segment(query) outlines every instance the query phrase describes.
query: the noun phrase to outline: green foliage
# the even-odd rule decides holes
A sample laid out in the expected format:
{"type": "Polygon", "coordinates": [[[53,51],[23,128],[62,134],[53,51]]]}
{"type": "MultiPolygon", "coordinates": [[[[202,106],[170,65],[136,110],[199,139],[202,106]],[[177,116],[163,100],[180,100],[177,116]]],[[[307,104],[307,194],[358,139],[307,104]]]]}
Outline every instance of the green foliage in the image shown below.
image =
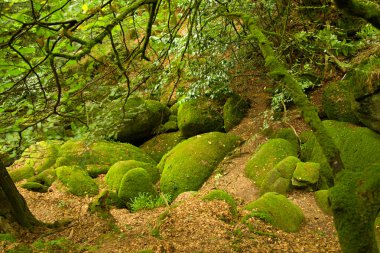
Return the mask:
{"type": "Polygon", "coordinates": [[[155,197],[146,193],[139,193],[138,196],[133,199],[130,205],[131,210],[132,212],[136,212],[140,210],[149,209],[153,209],[159,207],[164,206],[171,202],[172,198],[170,194],[161,194],[155,197]]]}

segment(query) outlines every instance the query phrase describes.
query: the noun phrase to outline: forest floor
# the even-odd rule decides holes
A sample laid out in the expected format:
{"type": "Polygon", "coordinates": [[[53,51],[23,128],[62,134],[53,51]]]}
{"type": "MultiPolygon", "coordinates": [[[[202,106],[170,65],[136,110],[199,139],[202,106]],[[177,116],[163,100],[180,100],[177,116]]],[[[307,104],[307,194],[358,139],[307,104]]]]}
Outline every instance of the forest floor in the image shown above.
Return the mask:
{"type": "MultiPolygon", "coordinates": [[[[0,246],[9,250],[21,243],[30,244],[37,242],[50,242],[50,252],[199,252],[341,252],[332,217],[325,214],[317,207],[313,193],[297,191],[290,193],[288,197],[304,211],[305,221],[299,232],[287,233],[277,229],[257,218],[252,218],[253,231],[230,215],[228,204],[221,201],[203,202],[200,197],[212,189],[222,189],[230,193],[237,200],[240,217],[244,215],[243,206],[258,197],[258,188],[244,176],[245,164],[259,146],[267,140],[262,133],[264,128],[274,129],[291,126],[299,133],[307,128],[298,111],[292,108],[287,111],[287,122],[275,121],[268,109],[270,105],[270,95],[265,88],[266,79],[252,76],[247,84],[235,87],[236,92],[243,94],[251,101],[251,107],[247,115],[240,124],[231,131],[245,139],[244,144],[221,163],[213,174],[196,195],[186,193],[179,196],[175,203],[182,203],[175,207],[162,207],[151,210],[144,210],[132,213],[125,209],[111,209],[109,217],[102,217],[96,214],[91,214],[87,211],[91,198],[82,198],[58,191],[53,187],[46,193],[37,193],[18,188],[34,215],[41,221],[51,223],[61,220],[71,220],[68,225],[53,229],[45,228],[32,232],[23,230],[17,231],[21,239],[16,243],[0,246]],[[56,251],[53,243],[62,238],[70,239],[70,245],[62,246],[56,245],[56,251]]],[[[321,91],[317,90],[310,95],[312,100],[318,104],[321,98],[321,91]]],[[[35,252],[44,252],[43,246],[39,251],[34,245],[35,252]]]]}

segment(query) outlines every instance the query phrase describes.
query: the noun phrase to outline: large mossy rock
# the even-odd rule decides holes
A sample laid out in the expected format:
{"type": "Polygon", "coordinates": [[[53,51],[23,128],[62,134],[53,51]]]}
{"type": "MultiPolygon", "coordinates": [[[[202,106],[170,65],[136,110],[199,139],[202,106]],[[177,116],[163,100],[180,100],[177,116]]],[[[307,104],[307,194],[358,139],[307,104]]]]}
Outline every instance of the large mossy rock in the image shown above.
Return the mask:
{"type": "Polygon", "coordinates": [[[373,130],[380,132],[380,59],[380,49],[379,49],[359,64],[356,65],[346,76],[344,80],[330,85],[324,90],[323,99],[323,109],[329,119],[351,122],[356,124],[360,122],[373,130]]]}
{"type": "MultiPolygon", "coordinates": [[[[346,169],[350,171],[361,171],[371,165],[371,164],[380,162],[380,157],[379,153],[380,147],[380,135],[373,131],[365,127],[360,127],[349,123],[328,120],[323,122],[323,124],[329,134],[341,152],[341,158],[346,169]]],[[[332,185],[333,176],[327,161],[323,154],[322,150],[315,137],[312,133],[304,133],[302,136],[301,160],[306,161],[310,161],[318,163],[321,165],[320,172],[321,176],[326,177],[330,185],[332,185]]]]}
{"type": "Polygon", "coordinates": [[[159,172],[156,166],[151,164],[133,160],[130,160],[126,161],[121,161],[117,162],[111,166],[105,177],[105,180],[111,190],[115,190],[118,191],[123,177],[129,171],[136,168],[142,168],[146,170],[146,171],[149,175],[151,179],[151,184],[155,184],[159,179],[159,172]]]}
{"type": "Polygon", "coordinates": [[[59,154],[60,146],[63,143],[60,141],[42,141],[32,145],[28,148],[22,153],[21,158],[16,161],[9,167],[7,169],[13,180],[15,182],[32,177],[36,174],[38,174],[54,165],[57,158],[59,154]]]}
{"type": "Polygon", "coordinates": [[[304,188],[306,187],[312,190],[316,190],[317,188],[317,184],[320,178],[320,165],[319,163],[309,162],[301,162],[297,163],[296,168],[294,171],[292,179],[292,185],[296,187],[300,187],[304,188]]]}
{"type": "Polygon", "coordinates": [[[239,96],[235,94],[228,98],[227,100],[225,104],[224,103],[223,111],[224,125],[225,131],[228,131],[240,123],[240,122],[244,117],[246,113],[249,108],[249,106],[248,102],[239,96]]]}
{"type": "Polygon", "coordinates": [[[142,145],[139,147],[148,154],[158,163],[165,154],[173,148],[179,143],[184,140],[184,138],[181,134],[180,132],[175,132],[171,133],[165,133],[154,137],[146,142],[142,145]]]}
{"type": "Polygon", "coordinates": [[[77,165],[84,167],[88,165],[108,165],[108,167],[119,161],[126,160],[133,160],[156,164],[156,162],[147,154],[139,148],[127,143],[119,143],[103,141],[95,142],[80,140],[69,140],[61,146],[59,157],[56,162],[55,167],[77,165]]]}
{"type": "Polygon", "coordinates": [[[164,156],[158,166],[159,169],[162,173],[160,183],[161,191],[172,195],[173,199],[183,192],[190,191],[194,191],[198,190],[211,174],[217,166],[229,152],[236,148],[240,144],[241,140],[239,137],[233,135],[217,132],[213,132],[195,136],[184,141],[179,144],[164,156]]]}
{"type": "Polygon", "coordinates": [[[118,197],[124,204],[128,206],[133,200],[141,194],[147,194],[151,196],[157,195],[157,193],[153,186],[151,177],[145,169],[141,168],[134,168],[125,173],[125,174],[121,180],[120,185],[118,192],[118,197]]]}
{"type": "Polygon", "coordinates": [[[191,137],[200,134],[215,131],[224,131],[224,123],[222,113],[222,108],[217,102],[210,100],[198,98],[184,102],[179,106],[177,118],[178,122],[178,127],[183,136],[187,137],[191,137]]]}
{"type": "Polygon", "coordinates": [[[84,195],[94,196],[98,194],[98,187],[94,180],[89,176],[87,172],[78,166],[63,166],[57,168],[56,171],[57,177],[68,190],[71,193],[78,196],[86,196],[84,195]]]}
{"type": "Polygon", "coordinates": [[[246,175],[249,178],[258,186],[260,187],[269,171],[271,171],[278,162],[289,156],[297,157],[297,148],[293,144],[286,140],[279,138],[271,139],[261,146],[250,159],[247,164],[245,169],[246,175]]]}
{"type": "Polygon", "coordinates": [[[262,214],[266,217],[268,222],[274,226],[287,232],[297,232],[302,224],[304,220],[304,215],[301,209],[296,205],[284,196],[280,194],[272,192],[266,193],[258,199],[246,205],[244,209],[252,211],[251,215],[255,216],[255,214],[262,214]]]}
{"type": "Polygon", "coordinates": [[[297,164],[301,161],[297,157],[293,156],[288,156],[275,165],[265,176],[260,188],[260,194],[263,194],[267,192],[276,192],[285,195],[292,189],[292,185],[291,180],[293,175],[294,169],[295,171],[297,164]]]}
{"type": "Polygon", "coordinates": [[[345,170],[339,173],[336,178],[335,186],[330,189],[329,198],[333,212],[335,226],[338,234],[342,252],[378,252],[375,230],[375,221],[379,214],[380,206],[380,162],[367,167],[363,167],[363,171],[353,171],[345,170]]]}
{"type": "MultiPolygon", "coordinates": [[[[116,138],[118,141],[131,143],[132,144],[138,145],[149,139],[157,132],[160,125],[168,120],[170,113],[169,108],[157,101],[151,100],[144,100],[140,98],[129,98],[124,106],[125,114],[123,118],[123,110],[118,110],[121,121],[121,128],[117,134],[116,138]]],[[[124,101],[116,101],[112,102],[112,107],[117,108],[123,108],[124,101]]]]}

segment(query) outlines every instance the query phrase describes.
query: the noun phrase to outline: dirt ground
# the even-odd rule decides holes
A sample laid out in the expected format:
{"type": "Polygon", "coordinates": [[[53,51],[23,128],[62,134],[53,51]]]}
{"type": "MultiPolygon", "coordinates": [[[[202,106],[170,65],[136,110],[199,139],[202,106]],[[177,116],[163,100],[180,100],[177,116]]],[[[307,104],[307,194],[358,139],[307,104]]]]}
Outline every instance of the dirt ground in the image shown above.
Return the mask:
{"type": "MultiPolygon", "coordinates": [[[[247,161],[259,146],[267,140],[262,133],[265,128],[276,128],[292,126],[298,133],[307,128],[297,110],[288,110],[286,122],[274,121],[271,112],[267,110],[270,100],[261,79],[253,77],[250,84],[241,88],[235,87],[240,94],[246,94],[252,105],[247,115],[240,124],[231,131],[243,138],[245,142],[219,165],[215,172],[195,195],[188,193],[181,194],[170,207],[164,207],[132,213],[125,209],[110,209],[110,216],[104,217],[87,212],[91,198],[82,198],[58,191],[55,187],[51,187],[48,193],[35,193],[19,188],[34,215],[41,221],[51,223],[64,220],[70,221],[67,225],[56,228],[43,228],[34,231],[16,230],[20,237],[18,243],[0,244],[0,250],[9,250],[16,247],[21,243],[30,244],[37,241],[51,241],[66,237],[72,244],[63,249],[52,250],[48,252],[178,252],[340,252],[340,248],[331,216],[325,215],[317,206],[312,192],[292,192],[288,197],[302,209],[305,215],[305,222],[298,233],[286,233],[271,226],[257,218],[249,219],[254,231],[238,221],[244,215],[243,206],[247,203],[258,198],[258,188],[244,176],[244,168],[247,161]],[[201,197],[212,189],[222,189],[230,193],[236,200],[238,204],[239,218],[232,217],[227,204],[221,201],[202,202],[201,197]]],[[[320,92],[315,92],[316,96],[320,96],[320,92]]],[[[45,252],[41,249],[33,252],[45,252]]]]}

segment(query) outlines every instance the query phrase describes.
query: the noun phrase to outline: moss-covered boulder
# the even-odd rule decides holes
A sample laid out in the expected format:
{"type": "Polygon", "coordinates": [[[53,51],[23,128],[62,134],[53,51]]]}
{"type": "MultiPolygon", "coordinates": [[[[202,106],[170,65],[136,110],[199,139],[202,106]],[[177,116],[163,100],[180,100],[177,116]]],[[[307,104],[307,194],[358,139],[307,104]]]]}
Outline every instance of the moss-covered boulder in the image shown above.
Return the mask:
{"type": "Polygon", "coordinates": [[[241,139],[238,137],[233,135],[217,132],[213,132],[195,136],[182,142],[166,154],[161,160],[158,167],[162,174],[160,181],[161,192],[172,194],[174,200],[181,192],[198,190],[211,174],[219,163],[231,151],[240,144],[241,139]]]}
{"type": "Polygon", "coordinates": [[[133,160],[128,160],[126,161],[120,161],[111,166],[108,172],[105,177],[105,180],[110,189],[118,191],[123,177],[129,171],[136,168],[142,168],[146,170],[146,171],[150,176],[151,180],[151,184],[155,184],[159,179],[159,172],[156,166],[151,164],[133,160]]]}
{"type": "Polygon", "coordinates": [[[177,117],[177,111],[174,116],[174,114],[173,114],[169,116],[169,120],[160,126],[158,132],[160,133],[164,133],[175,132],[179,130],[178,128],[177,117]]]}
{"type": "Polygon", "coordinates": [[[55,167],[77,165],[84,168],[88,165],[105,165],[110,166],[119,161],[124,160],[135,160],[155,164],[157,163],[147,154],[139,148],[127,143],[121,143],[102,141],[97,142],[82,140],[69,140],[62,145],[59,153],[59,157],[56,162],[55,167]]]}
{"type": "Polygon", "coordinates": [[[260,187],[264,179],[269,171],[279,162],[283,159],[289,156],[297,156],[297,151],[295,146],[288,141],[280,138],[275,139],[271,139],[261,146],[257,152],[251,157],[247,164],[245,169],[246,175],[249,178],[258,186],[260,187]]]}
{"type": "Polygon", "coordinates": [[[179,143],[184,140],[184,138],[181,134],[180,132],[174,132],[172,133],[165,133],[154,137],[146,142],[142,145],[141,144],[140,148],[153,158],[156,162],[159,162],[164,155],[173,148],[179,143]]]}
{"type": "Polygon", "coordinates": [[[141,168],[135,168],[128,171],[123,177],[120,183],[120,186],[118,192],[118,196],[120,200],[128,206],[129,203],[140,194],[144,193],[153,196],[157,195],[157,193],[153,186],[151,177],[145,169],[141,168]]]}
{"type": "Polygon", "coordinates": [[[230,206],[230,211],[234,218],[238,217],[238,214],[237,205],[233,197],[225,191],[223,190],[212,190],[202,198],[205,201],[219,200],[224,201],[230,206]]]}
{"type": "Polygon", "coordinates": [[[41,184],[47,187],[51,186],[56,179],[57,178],[55,169],[51,168],[50,168],[32,177],[28,178],[27,182],[32,182],[41,184]]]}
{"type": "Polygon", "coordinates": [[[20,158],[16,161],[9,167],[7,169],[10,174],[12,178],[15,182],[34,176],[36,174],[38,174],[54,165],[59,154],[60,146],[63,143],[60,141],[42,141],[34,144],[27,148],[22,154],[20,158]]]}
{"type": "Polygon", "coordinates": [[[380,69],[380,49],[377,49],[371,56],[356,64],[354,68],[349,72],[347,74],[344,80],[332,84],[325,89],[323,96],[323,108],[329,119],[358,123],[359,121],[371,129],[380,132],[380,77],[379,73],[380,69]]]}
{"type": "Polygon", "coordinates": [[[200,134],[208,132],[217,131],[224,131],[224,123],[222,113],[222,109],[220,105],[216,102],[211,100],[203,99],[198,99],[190,100],[183,103],[179,106],[177,119],[178,121],[178,127],[183,136],[187,137],[191,137],[200,134]]]}
{"type": "Polygon", "coordinates": [[[75,195],[80,196],[86,196],[84,195],[94,196],[98,194],[98,186],[88,174],[87,172],[80,167],[76,166],[63,166],[57,168],[56,171],[57,177],[62,184],[67,188],[69,192],[75,195]]]}
{"type": "Polygon", "coordinates": [[[44,193],[48,191],[48,187],[42,184],[35,182],[26,182],[21,185],[21,187],[30,191],[39,192],[44,193]]]}
{"type": "Polygon", "coordinates": [[[152,137],[157,131],[160,125],[168,120],[170,113],[169,108],[160,102],[152,100],[144,100],[140,98],[129,98],[125,104],[123,100],[113,101],[110,109],[117,110],[121,121],[120,124],[120,128],[116,138],[118,141],[131,143],[137,145],[142,143],[152,137]],[[123,104],[124,106],[124,111],[125,115],[123,115],[123,104]]]}
{"type": "Polygon", "coordinates": [[[316,202],[318,206],[325,214],[332,215],[332,212],[331,207],[328,200],[329,191],[327,190],[320,190],[314,192],[314,197],[316,202]]]}
{"type": "Polygon", "coordinates": [[[317,184],[319,180],[320,174],[320,165],[319,163],[309,162],[301,162],[297,163],[296,168],[294,171],[292,179],[292,185],[298,187],[310,187],[311,189],[315,189],[317,188],[317,184]]]}
{"type": "Polygon", "coordinates": [[[287,232],[297,232],[302,224],[304,220],[304,216],[302,210],[296,205],[284,196],[277,193],[269,192],[266,193],[258,199],[248,204],[244,208],[247,210],[252,211],[252,213],[263,213],[268,217],[267,221],[274,226],[283,230],[287,232]]]}
{"type": "Polygon", "coordinates": [[[235,126],[239,124],[240,122],[244,117],[246,113],[249,108],[249,103],[241,97],[235,94],[230,97],[229,97],[224,105],[223,110],[224,125],[225,131],[229,131],[230,130],[235,126]]]}
{"type": "Polygon", "coordinates": [[[260,194],[263,194],[267,192],[276,192],[285,195],[292,189],[291,178],[292,180],[293,173],[297,165],[301,161],[296,157],[292,156],[288,156],[275,165],[274,168],[269,171],[265,176],[260,188],[260,194]]]}
{"type": "Polygon", "coordinates": [[[10,176],[15,183],[24,179],[27,179],[33,176],[34,176],[34,171],[33,167],[26,165],[28,166],[17,167],[19,168],[14,167],[8,170],[10,176]]]}
{"type": "Polygon", "coordinates": [[[274,133],[270,133],[268,137],[271,139],[279,138],[284,139],[288,141],[294,145],[294,148],[295,146],[298,152],[299,148],[299,142],[298,137],[292,128],[282,128],[278,130],[273,132],[274,133]]]}

